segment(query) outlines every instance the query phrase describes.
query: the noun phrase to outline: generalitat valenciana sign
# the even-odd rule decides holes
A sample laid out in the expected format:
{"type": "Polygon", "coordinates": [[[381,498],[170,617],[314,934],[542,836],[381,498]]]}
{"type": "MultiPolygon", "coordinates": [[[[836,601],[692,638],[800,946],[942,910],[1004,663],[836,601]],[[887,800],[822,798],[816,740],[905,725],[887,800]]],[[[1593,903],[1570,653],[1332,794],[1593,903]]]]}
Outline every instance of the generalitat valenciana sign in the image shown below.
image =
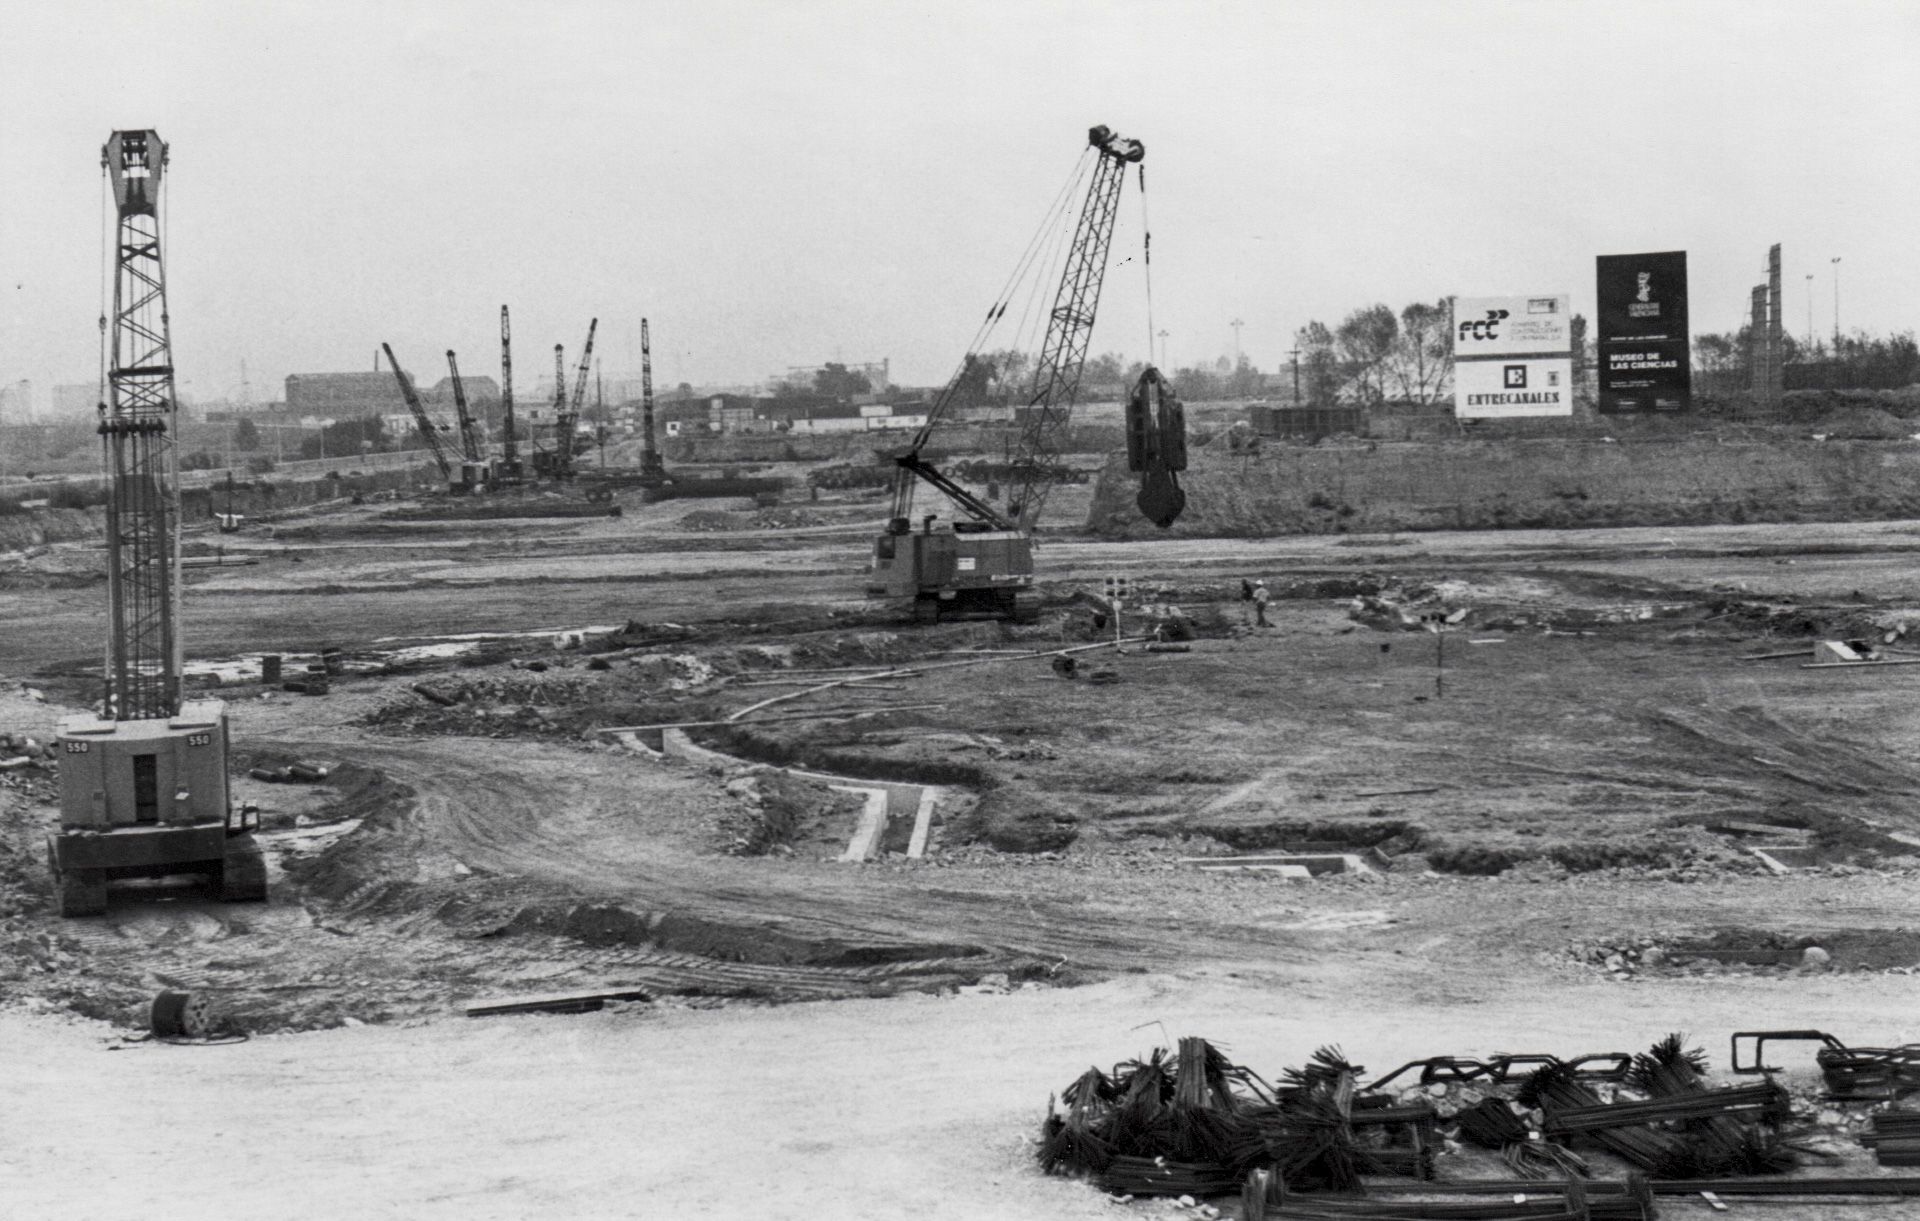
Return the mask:
{"type": "Polygon", "coordinates": [[[1691,380],[1685,251],[1597,257],[1597,351],[1599,386],[1598,407],[1604,413],[1670,412],[1686,410],[1690,403],[1691,380]]]}
{"type": "Polygon", "coordinates": [[[1572,413],[1570,298],[1565,294],[1538,294],[1529,296],[1456,298],[1454,315],[1455,413],[1461,419],[1568,416],[1572,413]]]}

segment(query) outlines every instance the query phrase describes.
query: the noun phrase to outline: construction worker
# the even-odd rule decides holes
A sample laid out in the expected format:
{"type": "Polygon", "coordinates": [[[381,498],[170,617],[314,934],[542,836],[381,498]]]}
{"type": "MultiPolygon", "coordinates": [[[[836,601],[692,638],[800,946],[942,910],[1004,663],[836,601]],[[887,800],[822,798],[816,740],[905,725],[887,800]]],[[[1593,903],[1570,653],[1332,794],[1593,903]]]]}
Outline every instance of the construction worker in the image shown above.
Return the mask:
{"type": "Polygon", "coordinates": [[[1263,580],[1257,580],[1254,584],[1252,600],[1255,612],[1255,625],[1259,627],[1265,627],[1269,626],[1266,614],[1267,606],[1270,599],[1270,595],[1263,580]]]}

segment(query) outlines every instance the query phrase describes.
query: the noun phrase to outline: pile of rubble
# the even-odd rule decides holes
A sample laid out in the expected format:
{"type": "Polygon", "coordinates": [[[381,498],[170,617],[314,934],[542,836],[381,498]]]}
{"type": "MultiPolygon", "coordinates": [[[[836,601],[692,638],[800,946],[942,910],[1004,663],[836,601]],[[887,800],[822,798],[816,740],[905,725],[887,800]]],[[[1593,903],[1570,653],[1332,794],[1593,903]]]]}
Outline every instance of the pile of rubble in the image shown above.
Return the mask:
{"type": "Polygon", "coordinates": [[[721,510],[701,509],[687,513],[676,520],[673,525],[679,530],[705,532],[720,532],[745,530],[751,528],[751,518],[746,514],[721,510]]]}
{"type": "Polygon", "coordinates": [[[0,732],[0,773],[36,766],[46,766],[56,757],[55,744],[24,733],[0,732]]]}
{"type": "Polygon", "coordinates": [[[832,519],[812,510],[796,506],[773,506],[751,513],[706,509],[692,511],[678,518],[674,524],[677,529],[699,532],[720,532],[762,529],[787,529],[811,527],[832,524],[832,519]]]}

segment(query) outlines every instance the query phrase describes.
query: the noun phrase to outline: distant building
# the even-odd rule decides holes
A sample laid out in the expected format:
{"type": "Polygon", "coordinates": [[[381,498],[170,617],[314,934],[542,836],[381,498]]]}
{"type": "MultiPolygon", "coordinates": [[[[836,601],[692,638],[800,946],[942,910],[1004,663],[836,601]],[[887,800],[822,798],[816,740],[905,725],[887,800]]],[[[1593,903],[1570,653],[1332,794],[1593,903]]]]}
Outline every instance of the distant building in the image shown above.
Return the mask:
{"type": "Polygon", "coordinates": [[[926,423],[927,413],[923,403],[900,407],[870,403],[790,403],[775,399],[767,412],[769,419],[775,429],[810,434],[920,428],[926,423]]]}
{"type": "Polygon", "coordinates": [[[765,431],[767,422],[757,409],[758,400],[746,396],[719,394],[708,398],[708,423],[710,431],[721,432],[736,432],[765,431]]]}
{"type": "Polygon", "coordinates": [[[354,372],[348,373],[289,374],[285,380],[285,400],[289,411],[300,415],[315,414],[346,418],[406,411],[406,405],[400,393],[396,379],[391,372],[354,372]]]}
{"type": "MultiPolygon", "coordinates": [[[[477,413],[484,407],[491,407],[500,404],[501,394],[498,383],[490,376],[474,376],[463,374],[460,380],[470,408],[477,413]]],[[[430,388],[416,383],[416,388],[424,403],[430,408],[444,404],[448,410],[454,410],[453,379],[449,376],[441,379],[430,388]]],[[[394,382],[389,373],[389,383],[394,382]]]]}

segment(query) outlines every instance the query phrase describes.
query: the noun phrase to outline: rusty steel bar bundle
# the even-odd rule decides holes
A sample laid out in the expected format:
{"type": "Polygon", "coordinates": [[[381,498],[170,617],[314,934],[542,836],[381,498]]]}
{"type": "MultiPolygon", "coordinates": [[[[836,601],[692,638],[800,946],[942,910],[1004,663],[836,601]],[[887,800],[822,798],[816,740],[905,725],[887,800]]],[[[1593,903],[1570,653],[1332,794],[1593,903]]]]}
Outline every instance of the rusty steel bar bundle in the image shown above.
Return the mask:
{"type": "Polygon", "coordinates": [[[1889,1048],[1822,1047],[1816,1054],[1816,1063],[1822,1073],[1831,1101],[1891,1101],[1907,1093],[1920,1091],[1920,1044],[1889,1048]]]}
{"type": "MultiPolygon", "coordinates": [[[[1681,1174],[1694,1163],[1688,1143],[1677,1134],[1656,1130],[1640,1122],[1626,1126],[1609,1124],[1592,1128],[1589,1135],[1598,1144],[1643,1170],[1681,1174]]],[[[1543,1109],[1550,1127],[1558,1115],[1601,1108],[1599,1097],[1575,1080],[1564,1065],[1551,1065],[1534,1072],[1520,1088],[1519,1099],[1523,1105],[1543,1109]]]]}
{"type": "Polygon", "coordinates": [[[1383,1192],[1370,1186],[1367,1198],[1291,1194],[1278,1207],[1268,1204],[1261,1216],[1279,1221],[1294,1218],[1317,1221],[1492,1221],[1511,1218],[1538,1221],[1566,1218],[1575,1221],[1649,1221],[1654,1216],[1653,1199],[1643,1180],[1593,1184],[1577,1180],[1552,1183],[1493,1181],[1485,1183],[1425,1184],[1399,1192],[1383,1192]],[[1410,1198],[1416,1194],[1422,1196],[1441,1194],[1485,1196],[1490,1198],[1441,1200],[1410,1198]]]}
{"type": "Polygon", "coordinates": [[[1902,1176],[1896,1177],[1738,1178],[1728,1179],[1688,1179],[1654,1180],[1649,1184],[1654,1194],[1664,1196],[1683,1196],[1710,1192],[1717,1196],[1920,1196],[1920,1177],[1902,1176]]]}
{"type": "Polygon", "coordinates": [[[1571,1134],[1655,1123],[1706,1119],[1719,1116],[1748,1115],[1772,1122],[1785,1118],[1790,1110],[1790,1099],[1783,1087],[1770,1081],[1760,1084],[1701,1091],[1639,1101],[1555,1107],[1548,1111],[1545,1127],[1548,1132],[1571,1134]]]}

